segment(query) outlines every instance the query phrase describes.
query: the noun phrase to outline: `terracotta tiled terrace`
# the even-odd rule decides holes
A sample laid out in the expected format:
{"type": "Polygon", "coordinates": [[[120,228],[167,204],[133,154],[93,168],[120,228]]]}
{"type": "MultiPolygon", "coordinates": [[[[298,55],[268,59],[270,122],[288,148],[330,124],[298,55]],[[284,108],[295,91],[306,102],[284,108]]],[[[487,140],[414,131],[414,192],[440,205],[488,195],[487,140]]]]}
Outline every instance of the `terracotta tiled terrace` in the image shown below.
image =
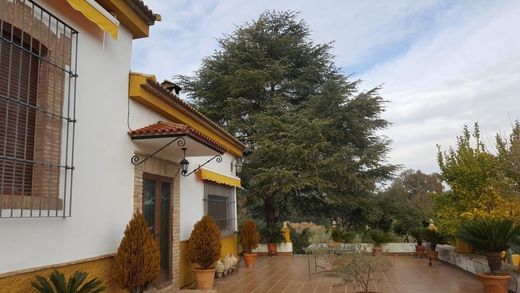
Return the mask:
{"type": "MultiPolygon", "coordinates": [[[[229,276],[217,280],[215,285],[218,293],[239,293],[243,292],[268,293],[314,293],[358,292],[349,285],[340,285],[341,277],[325,272],[315,273],[311,263],[311,276],[309,277],[308,256],[264,256],[258,257],[255,269],[246,269],[242,262],[240,269],[229,276]]],[[[381,275],[372,285],[370,289],[382,293],[420,293],[424,292],[433,293],[479,293],[483,292],[481,285],[476,277],[451,265],[439,262],[429,268],[427,259],[421,259],[410,256],[388,256],[393,264],[392,268],[387,272],[381,275]]]]}

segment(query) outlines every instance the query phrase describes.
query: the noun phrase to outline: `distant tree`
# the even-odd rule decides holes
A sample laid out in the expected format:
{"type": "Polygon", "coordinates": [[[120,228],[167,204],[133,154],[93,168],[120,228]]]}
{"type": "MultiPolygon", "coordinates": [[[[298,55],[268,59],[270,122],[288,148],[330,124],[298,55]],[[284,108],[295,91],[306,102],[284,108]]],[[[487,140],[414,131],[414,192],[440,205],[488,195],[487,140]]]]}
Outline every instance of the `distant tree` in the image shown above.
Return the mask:
{"type": "Polygon", "coordinates": [[[386,198],[392,198],[396,203],[398,209],[410,214],[412,211],[414,216],[416,216],[418,221],[428,223],[430,219],[434,216],[433,209],[433,195],[443,193],[442,182],[438,174],[428,174],[410,169],[404,171],[397,177],[393,180],[391,184],[381,195],[386,198]]]}
{"type": "Polygon", "coordinates": [[[389,141],[377,133],[389,124],[379,116],[384,109],[384,101],[378,94],[378,88],[363,92],[358,91],[359,81],[349,81],[333,63],[330,44],[316,44],[310,40],[310,29],[303,20],[299,20],[296,13],[267,11],[254,21],[238,27],[233,33],[218,40],[221,49],[204,60],[200,69],[192,77],[180,76],[180,82],[190,99],[200,110],[250,147],[241,175],[244,187],[243,194],[251,214],[263,218],[268,226],[288,216],[291,210],[297,210],[304,214],[333,216],[343,213],[343,208],[334,209],[344,203],[356,201],[372,192],[378,182],[388,180],[395,167],[384,162],[388,149],[389,141]]]}

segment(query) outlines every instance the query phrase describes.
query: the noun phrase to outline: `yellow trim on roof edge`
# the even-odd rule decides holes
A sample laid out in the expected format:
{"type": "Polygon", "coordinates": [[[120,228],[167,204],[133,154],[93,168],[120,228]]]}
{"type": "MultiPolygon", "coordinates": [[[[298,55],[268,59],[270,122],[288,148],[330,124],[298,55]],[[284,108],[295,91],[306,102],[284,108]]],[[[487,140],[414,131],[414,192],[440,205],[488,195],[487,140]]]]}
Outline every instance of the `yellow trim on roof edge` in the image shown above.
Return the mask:
{"type": "Polygon", "coordinates": [[[117,18],[132,34],[134,39],[148,37],[149,35],[149,25],[123,0],[95,0],[108,11],[115,14],[117,18]]]}
{"type": "Polygon", "coordinates": [[[71,7],[80,12],[88,19],[94,23],[102,30],[108,33],[116,40],[118,39],[118,33],[119,23],[115,18],[106,16],[101,9],[103,9],[98,3],[87,0],[67,0],[71,7]]]}
{"type": "Polygon", "coordinates": [[[132,72],[130,75],[129,86],[129,97],[163,116],[171,121],[185,124],[199,131],[214,140],[228,149],[228,152],[237,157],[242,157],[244,150],[238,147],[218,132],[211,129],[199,121],[187,115],[178,109],[169,104],[153,93],[152,93],[141,86],[148,80],[156,81],[155,75],[150,75],[132,72]]]}
{"type": "Polygon", "coordinates": [[[208,180],[214,182],[230,186],[237,187],[241,188],[241,179],[237,177],[228,176],[217,172],[202,168],[197,172],[197,173],[200,179],[204,180],[208,180]]]}

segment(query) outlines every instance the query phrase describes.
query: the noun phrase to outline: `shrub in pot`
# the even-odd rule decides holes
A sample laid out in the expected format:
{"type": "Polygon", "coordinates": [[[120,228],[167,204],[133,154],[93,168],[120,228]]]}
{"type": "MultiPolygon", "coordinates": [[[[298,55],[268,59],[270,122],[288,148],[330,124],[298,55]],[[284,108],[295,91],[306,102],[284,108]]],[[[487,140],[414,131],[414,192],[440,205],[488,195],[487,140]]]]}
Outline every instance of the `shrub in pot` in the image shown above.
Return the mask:
{"type": "Polygon", "coordinates": [[[429,265],[432,265],[433,262],[438,260],[438,252],[436,251],[437,245],[441,244],[445,244],[448,243],[448,237],[444,234],[438,231],[438,230],[435,226],[431,226],[423,230],[423,238],[428,242],[430,247],[429,258],[429,265]]]}
{"type": "Polygon", "coordinates": [[[486,219],[468,222],[463,224],[462,228],[457,235],[457,237],[468,243],[476,250],[485,254],[489,265],[490,273],[480,273],[478,276],[483,284],[486,293],[507,293],[509,285],[510,275],[501,271],[502,262],[500,256],[501,252],[507,250],[520,235],[520,226],[515,226],[511,220],[502,219],[498,220],[486,219]]]}
{"type": "Polygon", "coordinates": [[[145,218],[140,212],[137,212],[125,228],[124,235],[113,262],[111,272],[111,283],[115,286],[133,293],[141,293],[156,279],[160,271],[160,252],[158,244],[150,230],[145,218]]]}
{"type": "Polygon", "coordinates": [[[260,236],[259,235],[256,224],[251,220],[246,220],[243,224],[240,233],[240,241],[242,245],[243,253],[245,262],[247,268],[253,268],[256,260],[257,253],[252,253],[253,249],[257,248],[260,236]]]}
{"type": "Polygon", "coordinates": [[[369,231],[369,235],[370,239],[374,242],[373,254],[376,255],[380,255],[382,250],[382,244],[389,241],[390,237],[388,233],[381,230],[376,229],[374,230],[369,231]]]}
{"type": "Polygon", "coordinates": [[[191,262],[198,266],[194,270],[197,289],[208,290],[213,288],[215,273],[216,270],[215,265],[216,261],[219,260],[221,251],[220,232],[218,226],[210,216],[206,215],[194,225],[194,228],[191,233],[188,244],[188,254],[191,262]]]}
{"type": "Polygon", "coordinates": [[[266,227],[262,229],[261,234],[262,237],[264,242],[267,243],[268,249],[268,251],[270,255],[276,255],[277,253],[277,244],[285,241],[285,238],[281,230],[281,226],[277,225],[273,225],[273,226],[266,227]]]}
{"type": "Polygon", "coordinates": [[[417,228],[418,229],[414,229],[411,231],[411,235],[414,239],[416,243],[415,247],[416,251],[416,252],[415,256],[418,257],[422,258],[425,254],[425,248],[423,245],[423,229],[417,228]]]}

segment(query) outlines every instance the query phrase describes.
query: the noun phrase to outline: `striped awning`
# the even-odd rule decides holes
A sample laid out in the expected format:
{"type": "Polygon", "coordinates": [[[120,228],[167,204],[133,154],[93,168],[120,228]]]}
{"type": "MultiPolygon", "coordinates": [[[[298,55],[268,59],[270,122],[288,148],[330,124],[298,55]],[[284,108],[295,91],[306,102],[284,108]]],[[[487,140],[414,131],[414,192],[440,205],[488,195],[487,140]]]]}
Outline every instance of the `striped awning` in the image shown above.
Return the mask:
{"type": "Polygon", "coordinates": [[[200,179],[214,182],[220,184],[236,187],[241,188],[241,179],[237,177],[225,175],[217,172],[202,168],[197,172],[197,173],[200,179]]]}
{"type": "Polygon", "coordinates": [[[68,3],[76,10],[80,12],[88,19],[97,25],[100,29],[109,34],[117,41],[118,35],[119,21],[115,17],[110,14],[94,0],[67,0],[68,3]]]}

